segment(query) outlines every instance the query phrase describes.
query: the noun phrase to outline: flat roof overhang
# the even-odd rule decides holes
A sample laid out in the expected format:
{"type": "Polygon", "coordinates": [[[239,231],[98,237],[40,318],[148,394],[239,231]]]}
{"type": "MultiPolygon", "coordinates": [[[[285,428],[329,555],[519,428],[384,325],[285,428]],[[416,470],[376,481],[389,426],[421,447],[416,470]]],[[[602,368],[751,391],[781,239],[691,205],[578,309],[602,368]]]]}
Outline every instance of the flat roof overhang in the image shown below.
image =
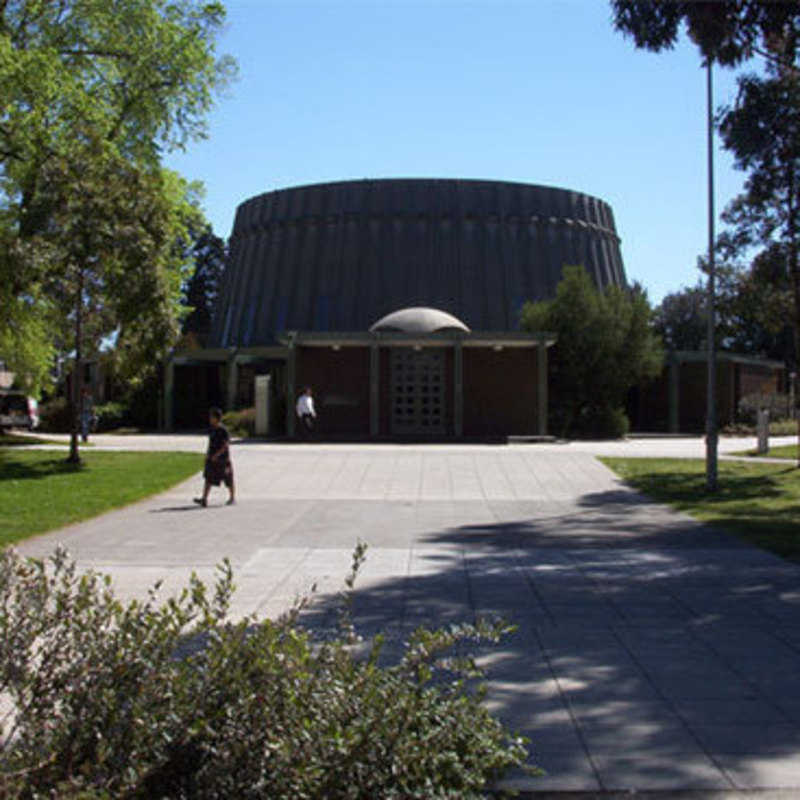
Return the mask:
{"type": "Polygon", "coordinates": [[[556,342],[556,334],[548,332],[533,333],[523,332],[467,332],[456,330],[446,330],[424,334],[390,331],[356,332],[288,331],[278,336],[279,345],[223,348],[201,348],[174,352],[169,360],[175,366],[197,366],[212,364],[222,364],[235,360],[239,364],[268,359],[286,359],[290,348],[297,347],[328,347],[332,348],[381,346],[396,347],[451,347],[458,343],[465,347],[518,348],[535,347],[540,345],[551,346],[556,342]]]}
{"type": "MultiPolygon", "coordinates": [[[[744,355],[727,351],[717,350],[715,355],[716,361],[779,369],[785,368],[784,362],[776,360],[744,355]]],[[[697,351],[674,351],[666,353],[665,362],[679,362],[692,363],[707,362],[709,353],[705,350],[697,351]]]]}
{"type": "Polygon", "coordinates": [[[172,354],[171,361],[175,366],[198,365],[206,363],[223,363],[235,358],[240,363],[244,363],[266,359],[280,359],[286,357],[287,348],[283,346],[256,346],[254,347],[213,348],[176,351],[172,354]]]}
{"type": "Polygon", "coordinates": [[[520,332],[468,332],[456,330],[445,330],[425,334],[390,331],[358,332],[334,332],[288,331],[277,338],[288,347],[338,347],[391,346],[449,347],[459,343],[465,347],[532,347],[540,345],[551,346],[556,342],[556,334],[547,332],[536,333],[520,332]]]}

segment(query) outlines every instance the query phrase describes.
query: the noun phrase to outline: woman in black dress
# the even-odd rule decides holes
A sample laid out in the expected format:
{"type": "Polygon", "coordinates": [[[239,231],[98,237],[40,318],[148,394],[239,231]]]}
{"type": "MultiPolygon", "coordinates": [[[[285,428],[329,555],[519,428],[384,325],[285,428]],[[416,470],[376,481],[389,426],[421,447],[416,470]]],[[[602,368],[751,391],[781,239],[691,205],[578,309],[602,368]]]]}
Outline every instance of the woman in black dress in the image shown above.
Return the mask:
{"type": "Polygon", "coordinates": [[[205,480],[202,498],[194,498],[194,502],[206,508],[210,489],[212,485],[217,486],[224,482],[229,491],[228,505],[234,504],[235,498],[233,472],[229,449],[230,437],[228,431],[222,423],[222,411],[218,408],[211,408],[209,412],[209,420],[210,424],[208,449],[207,451],[203,476],[205,480]]]}

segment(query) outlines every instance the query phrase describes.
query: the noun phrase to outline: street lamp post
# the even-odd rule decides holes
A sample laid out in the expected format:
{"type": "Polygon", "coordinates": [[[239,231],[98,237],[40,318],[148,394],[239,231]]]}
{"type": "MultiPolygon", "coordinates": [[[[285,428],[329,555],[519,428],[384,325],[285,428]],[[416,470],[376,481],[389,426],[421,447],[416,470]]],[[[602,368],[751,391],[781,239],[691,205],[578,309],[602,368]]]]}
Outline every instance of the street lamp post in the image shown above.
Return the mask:
{"type": "Polygon", "coordinates": [[[707,403],[706,426],[706,487],[708,492],[715,492],[717,488],[717,453],[718,445],[717,422],[716,383],[715,302],[715,267],[713,147],[714,143],[712,75],[712,60],[709,56],[706,62],[707,72],[707,128],[708,150],[708,232],[709,236],[707,308],[708,312],[707,347],[707,403]]]}

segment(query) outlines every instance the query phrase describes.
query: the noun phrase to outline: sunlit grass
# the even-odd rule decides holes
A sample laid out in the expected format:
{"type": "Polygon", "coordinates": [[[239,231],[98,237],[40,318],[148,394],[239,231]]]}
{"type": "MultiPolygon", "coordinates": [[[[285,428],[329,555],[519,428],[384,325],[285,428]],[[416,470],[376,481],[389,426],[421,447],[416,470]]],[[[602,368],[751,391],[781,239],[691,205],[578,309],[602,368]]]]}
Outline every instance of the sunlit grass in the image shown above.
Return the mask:
{"type": "Polygon", "coordinates": [[[798,460],[798,448],[797,444],[792,444],[783,446],[771,447],[766,454],[759,453],[755,450],[750,450],[734,454],[737,455],[743,455],[755,457],[764,456],[772,458],[778,458],[794,460],[798,460]]]}
{"type": "Polygon", "coordinates": [[[17,446],[41,444],[63,445],[66,444],[62,441],[51,440],[29,435],[12,432],[0,432],[0,447],[7,446],[17,446]]]}
{"type": "Polygon", "coordinates": [[[79,467],[66,463],[64,451],[29,450],[15,448],[0,448],[0,538],[0,547],[30,536],[98,515],[110,509],[126,505],[166,489],[198,472],[202,467],[202,457],[191,453],[165,452],[82,452],[83,464],[79,467]]]}
{"type": "Polygon", "coordinates": [[[674,459],[641,459],[603,458],[604,462],[631,485],[654,499],[668,504],[700,520],[717,525],[751,543],[785,557],[800,561],[800,472],[791,464],[750,463],[739,461],[720,461],[718,471],[718,492],[710,494],[706,491],[705,464],[702,460],[674,459]]]}

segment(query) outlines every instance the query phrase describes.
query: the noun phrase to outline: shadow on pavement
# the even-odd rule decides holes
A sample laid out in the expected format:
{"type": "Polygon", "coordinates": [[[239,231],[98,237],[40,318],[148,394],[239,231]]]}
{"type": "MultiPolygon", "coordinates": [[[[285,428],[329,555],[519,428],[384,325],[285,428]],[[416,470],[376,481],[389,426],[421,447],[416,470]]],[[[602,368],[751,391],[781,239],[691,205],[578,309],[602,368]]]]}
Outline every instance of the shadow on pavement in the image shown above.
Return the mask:
{"type": "Polygon", "coordinates": [[[188,505],[174,506],[170,506],[152,509],[148,512],[150,513],[183,512],[204,510],[202,506],[193,503],[188,505]]]}
{"type": "MultiPolygon", "coordinates": [[[[508,724],[531,739],[531,761],[550,773],[533,786],[566,790],[720,789],[800,786],[800,568],[743,545],[723,533],[649,507],[633,494],[587,495],[580,505],[591,510],[543,520],[529,518],[431,531],[416,542],[408,577],[358,584],[353,607],[355,626],[366,637],[387,630],[387,658],[397,658],[407,635],[419,625],[432,627],[473,620],[479,615],[502,616],[518,628],[498,645],[479,649],[489,682],[488,704],[508,724]]],[[[323,595],[303,617],[303,624],[322,635],[335,629],[338,597],[323,595]]]]}

